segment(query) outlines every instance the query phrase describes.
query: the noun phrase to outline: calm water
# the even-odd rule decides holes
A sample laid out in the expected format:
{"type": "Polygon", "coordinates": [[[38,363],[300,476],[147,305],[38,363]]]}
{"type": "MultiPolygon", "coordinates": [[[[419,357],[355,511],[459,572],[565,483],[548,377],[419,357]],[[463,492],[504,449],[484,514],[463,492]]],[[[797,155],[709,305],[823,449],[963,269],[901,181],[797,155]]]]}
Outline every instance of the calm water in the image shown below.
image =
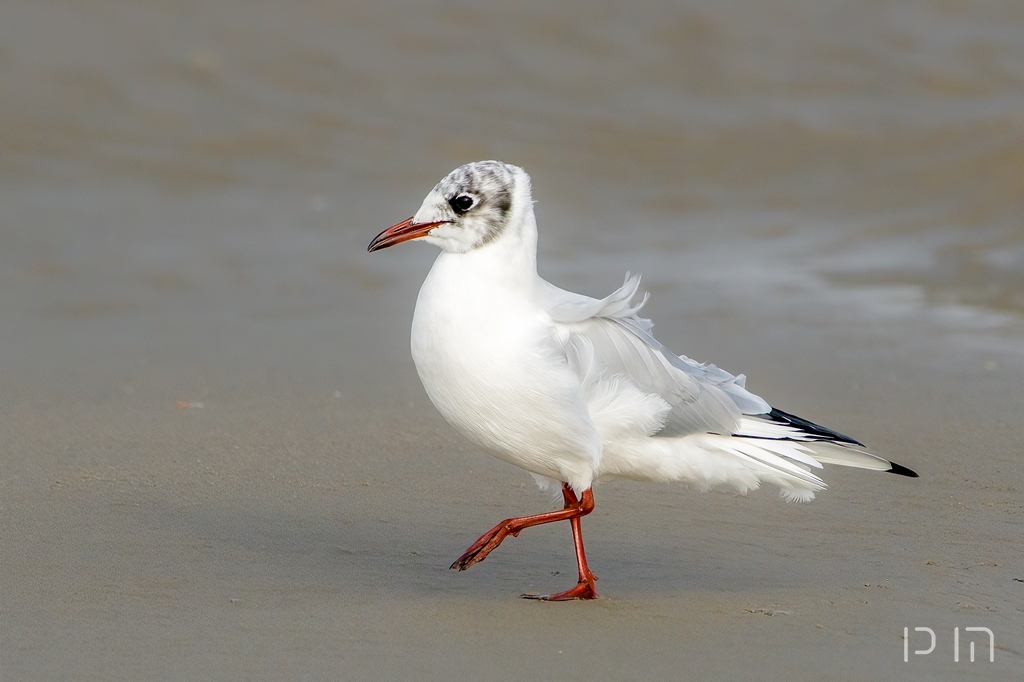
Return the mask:
{"type": "Polygon", "coordinates": [[[937,0],[587,3],[123,1],[11,2],[0,9],[0,266],[0,289],[23,295],[22,312],[38,316],[231,314],[315,319],[331,305],[333,283],[370,287],[420,280],[432,255],[421,247],[369,261],[362,249],[374,233],[412,213],[427,190],[454,165],[494,157],[524,166],[533,175],[542,231],[542,271],[560,283],[599,293],[616,285],[623,269],[644,270],[663,314],[726,308],[802,320],[841,319],[898,336],[901,328],[1009,352],[1019,347],[1024,323],[1024,2],[937,0]]]}

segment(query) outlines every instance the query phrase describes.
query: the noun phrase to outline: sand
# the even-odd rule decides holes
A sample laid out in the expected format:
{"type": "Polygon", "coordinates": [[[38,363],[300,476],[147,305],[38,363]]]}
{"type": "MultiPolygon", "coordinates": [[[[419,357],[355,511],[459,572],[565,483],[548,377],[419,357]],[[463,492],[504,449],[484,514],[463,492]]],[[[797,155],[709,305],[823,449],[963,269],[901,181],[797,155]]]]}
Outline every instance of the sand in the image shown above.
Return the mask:
{"type": "MultiPolygon", "coordinates": [[[[777,403],[848,431],[922,474],[917,480],[859,471],[827,471],[831,489],[809,505],[784,504],[769,490],[744,497],[699,493],[681,486],[614,483],[597,488],[597,509],[583,526],[602,598],[594,603],[545,604],[520,600],[521,591],[566,589],[574,578],[568,526],[531,529],[464,574],[446,568],[478,534],[505,516],[544,510],[552,504],[525,475],[476,451],[444,425],[417,385],[406,344],[417,273],[362,284],[330,273],[323,309],[288,308],[289,290],[267,298],[259,285],[241,285],[210,303],[216,292],[136,283],[129,296],[103,294],[108,279],[90,267],[23,269],[5,280],[2,370],[2,680],[276,679],[747,679],[753,676],[796,679],[1010,679],[1021,658],[1022,573],[1019,560],[1019,428],[1021,367],[961,356],[926,337],[893,346],[850,333],[839,347],[829,332],[729,314],[699,316],[695,346],[716,346],[715,359],[749,372],[754,388],[777,403]],[[995,663],[953,664],[953,629],[988,626],[998,637],[995,663]],[[940,639],[935,653],[903,662],[903,630],[931,627],[940,639]],[[167,297],[207,301],[177,307],[167,297]]],[[[430,253],[414,246],[413,265],[424,272],[430,253]]],[[[670,325],[661,338],[677,343],[670,325]]]]}

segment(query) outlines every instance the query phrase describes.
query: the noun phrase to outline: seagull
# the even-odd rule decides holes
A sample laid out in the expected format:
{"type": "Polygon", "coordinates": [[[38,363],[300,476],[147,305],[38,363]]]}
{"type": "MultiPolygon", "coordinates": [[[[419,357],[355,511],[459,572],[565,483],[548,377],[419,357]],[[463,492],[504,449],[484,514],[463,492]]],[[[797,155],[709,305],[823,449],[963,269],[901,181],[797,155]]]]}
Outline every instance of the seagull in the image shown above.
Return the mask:
{"type": "Polygon", "coordinates": [[[542,488],[562,492],[563,509],[503,520],[473,543],[450,567],[462,571],[484,560],[504,539],[532,526],[560,521],[571,523],[578,573],[578,584],[569,590],[548,595],[524,594],[524,598],[557,601],[597,598],[596,577],[587,564],[580,520],[594,509],[593,483],[599,480],[685,481],[700,489],[729,489],[743,493],[766,483],[777,486],[786,501],[809,501],[827,485],[816,473],[825,463],[917,477],[917,473],[869,452],[863,444],[843,434],[775,408],[745,388],[745,377],[673,353],[652,336],[652,322],[638,315],[649,296],[638,297],[640,277],[627,274],[623,285],[603,300],[565,291],[537,275],[537,228],[529,175],[517,166],[491,160],[466,164],[452,171],[431,190],[415,215],[381,232],[368,244],[369,253],[415,239],[442,249],[419,291],[411,331],[412,358],[429,399],[449,424],[483,451],[528,471],[542,488]]]}

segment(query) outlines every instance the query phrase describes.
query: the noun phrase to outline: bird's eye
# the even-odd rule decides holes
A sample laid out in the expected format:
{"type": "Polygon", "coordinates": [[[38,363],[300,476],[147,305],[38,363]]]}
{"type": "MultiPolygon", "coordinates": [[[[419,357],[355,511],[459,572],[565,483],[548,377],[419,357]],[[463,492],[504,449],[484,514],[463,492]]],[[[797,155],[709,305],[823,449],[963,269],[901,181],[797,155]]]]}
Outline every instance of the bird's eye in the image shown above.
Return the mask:
{"type": "Polygon", "coordinates": [[[473,207],[475,201],[473,197],[464,194],[462,195],[458,195],[449,200],[449,203],[451,207],[456,214],[461,214],[466,212],[473,207]]]}

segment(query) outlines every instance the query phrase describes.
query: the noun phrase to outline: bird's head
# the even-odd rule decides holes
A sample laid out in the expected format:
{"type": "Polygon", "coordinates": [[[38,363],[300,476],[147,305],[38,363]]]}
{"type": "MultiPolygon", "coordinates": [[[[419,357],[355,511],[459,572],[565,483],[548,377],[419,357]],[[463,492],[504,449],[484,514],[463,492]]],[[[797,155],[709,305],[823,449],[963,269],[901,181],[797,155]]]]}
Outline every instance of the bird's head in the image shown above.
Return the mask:
{"type": "Polygon", "coordinates": [[[529,177],[521,168],[493,160],[469,163],[454,170],[432,189],[414,216],[383,231],[372,240],[368,248],[371,252],[403,242],[418,239],[434,244],[448,252],[463,253],[487,244],[503,234],[507,227],[520,218],[524,210],[532,206],[529,177]]]}

